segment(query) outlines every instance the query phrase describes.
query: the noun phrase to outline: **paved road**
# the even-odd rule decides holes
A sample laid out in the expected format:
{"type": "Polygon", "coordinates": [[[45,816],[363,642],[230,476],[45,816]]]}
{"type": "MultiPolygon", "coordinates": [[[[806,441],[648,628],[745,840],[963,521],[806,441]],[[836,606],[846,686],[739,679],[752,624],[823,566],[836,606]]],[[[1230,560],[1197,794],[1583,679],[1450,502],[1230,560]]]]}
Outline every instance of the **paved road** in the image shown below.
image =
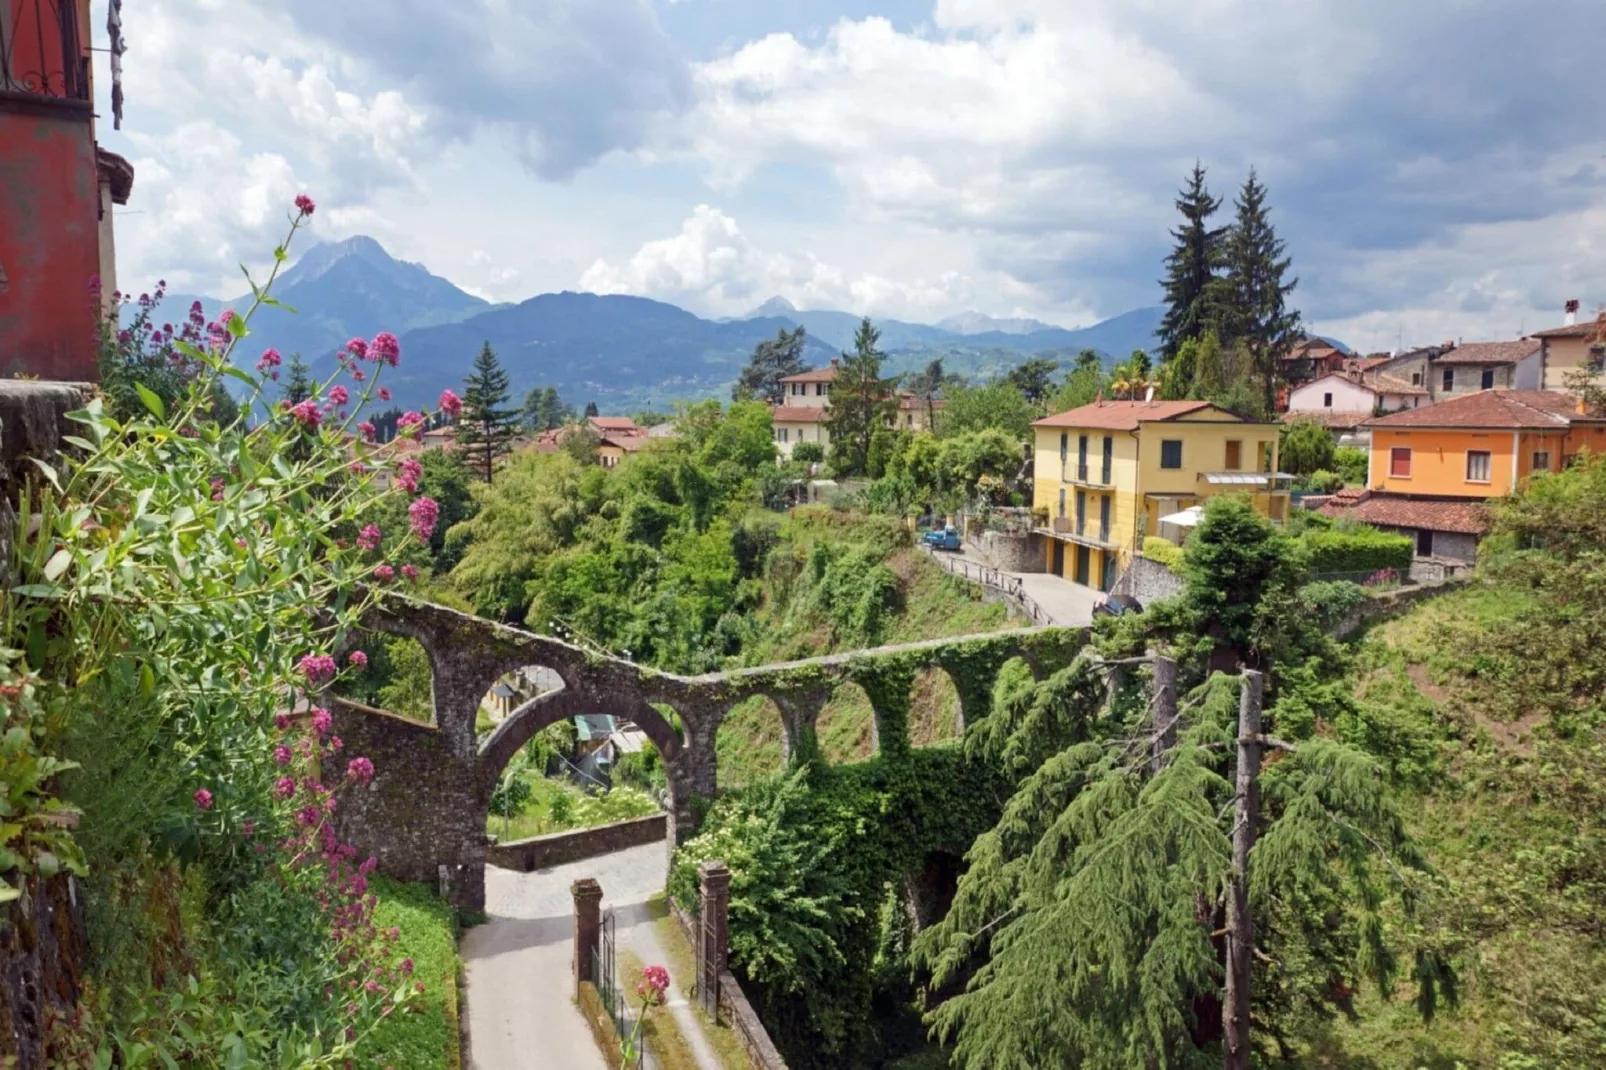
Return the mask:
{"type": "MultiPolygon", "coordinates": [[[[1091,624],[1093,607],[1105,597],[1102,593],[1049,573],[1002,572],[1002,575],[1015,577],[1021,581],[1026,594],[1050,617],[1055,625],[1063,627],[1084,627],[1091,624]]],[[[990,567],[987,563],[971,555],[968,546],[954,555],[979,567],[990,567]]]]}
{"type": "MultiPolygon", "coordinates": [[[[615,910],[618,948],[633,950],[648,965],[668,962],[646,908],[647,898],[663,889],[668,861],[664,844],[653,844],[527,874],[487,866],[487,923],[466,931],[460,946],[466,974],[467,1017],[472,1070],[521,1070],[536,1065],[575,1070],[609,1070],[573,1000],[571,882],[584,877],[596,878],[604,891],[603,906],[615,910]]],[[[705,1070],[721,1070],[694,1014],[680,994],[682,979],[674,977],[669,1008],[705,1070]]]]}

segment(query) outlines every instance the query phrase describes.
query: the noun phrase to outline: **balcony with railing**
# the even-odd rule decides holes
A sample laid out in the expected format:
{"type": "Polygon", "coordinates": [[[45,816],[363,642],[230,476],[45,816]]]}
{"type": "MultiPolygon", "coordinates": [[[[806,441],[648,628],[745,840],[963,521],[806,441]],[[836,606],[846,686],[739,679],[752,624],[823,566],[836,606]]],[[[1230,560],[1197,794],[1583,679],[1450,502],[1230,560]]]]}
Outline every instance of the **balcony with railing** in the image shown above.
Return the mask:
{"type": "Polygon", "coordinates": [[[0,101],[20,101],[26,103],[71,103],[87,107],[91,99],[89,55],[84,28],[80,23],[77,0],[0,0],[0,101]]]}

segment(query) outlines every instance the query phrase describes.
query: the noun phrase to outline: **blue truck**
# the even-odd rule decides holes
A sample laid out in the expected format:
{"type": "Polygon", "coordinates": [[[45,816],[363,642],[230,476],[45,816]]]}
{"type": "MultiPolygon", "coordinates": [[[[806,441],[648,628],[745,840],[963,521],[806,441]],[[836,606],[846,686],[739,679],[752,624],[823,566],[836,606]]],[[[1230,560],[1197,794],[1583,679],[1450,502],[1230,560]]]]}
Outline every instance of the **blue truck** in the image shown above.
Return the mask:
{"type": "Polygon", "coordinates": [[[934,550],[955,551],[961,550],[961,538],[953,525],[947,525],[943,529],[927,531],[923,535],[923,541],[934,550]]]}

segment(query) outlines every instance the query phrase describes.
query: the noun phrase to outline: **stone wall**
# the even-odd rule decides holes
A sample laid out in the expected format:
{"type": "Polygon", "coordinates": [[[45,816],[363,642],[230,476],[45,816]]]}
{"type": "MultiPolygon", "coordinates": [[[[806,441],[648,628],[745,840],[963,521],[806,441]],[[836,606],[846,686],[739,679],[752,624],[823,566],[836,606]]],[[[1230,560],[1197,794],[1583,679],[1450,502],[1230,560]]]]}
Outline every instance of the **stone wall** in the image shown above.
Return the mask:
{"type": "Polygon", "coordinates": [[[1135,598],[1145,607],[1154,602],[1181,595],[1185,583],[1182,578],[1165,566],[1140,554],[1134,554],[1127,568],[1118,579],[1111,593],[1135,598]]]}
{"type": "Polygon", "coordinates": [[[504,843],[493,843],[489,846],[486,861],[495,866],[526,872],[590,858],[631,847],[665,841],[668,834],[667,815],[661,813],[592,828],[557,833],[504,843]]]}
{"type": "Polygon", "coordinates": [[[1464,580],[1447,580],[1442,582],[1414,584],[1375,594],[1369,594],[1366,601],[1330,629],[1330,634],[1339,639],[1345,638],[1357,631],[1365,623],[1387,619],[1400,614],[1416,604],[1460,588],[1464,580]]]}
{"type": "Polygon", "coordinates": [[[1015,534],[987,530],[972,538],[972,551],[977,558],[985,563],[1003,571],[1022,573],[1039,573],[1045,570],[1046,555],[1042,536],[1034,534],[1015,534]]]}

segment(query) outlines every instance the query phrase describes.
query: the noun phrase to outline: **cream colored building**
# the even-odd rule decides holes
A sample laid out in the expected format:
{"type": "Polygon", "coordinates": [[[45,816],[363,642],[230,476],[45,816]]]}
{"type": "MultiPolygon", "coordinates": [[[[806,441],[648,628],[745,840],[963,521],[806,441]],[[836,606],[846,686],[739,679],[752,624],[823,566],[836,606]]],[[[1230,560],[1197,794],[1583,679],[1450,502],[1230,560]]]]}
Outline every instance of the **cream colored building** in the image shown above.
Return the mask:
{"type": "MultiPolygon", "coordinates": [[[[783,403],[772,408],[772,433],[776,446],[784,457],[790,458],[794,447],[801,442],[818,442],[823,450],[829,447],[829,434],[826,424],[829,418],[831,384],[835,381],[840,369],[839,361],[834,359],[826,366],[781,379],[783,403]]],[[[901,390],[898,394],[898,409],[887,426],[912,432],[932,431],[931,417],[941,411],[943,403],[937,398],[929,406],[925,400],[901,390]]]]}
{"type": "MultiPolygon", "coordinates": [[[[1597,384],[1606,385],[1606,375],[1603,371],[1603,360],[1606,356],[1606,339],[1603,335],[1603,324],[1598,320],[1591,320],[1581,323],[1570,323],[1561,327],[1533,332],[1532,337],[1541,343],[1541,388],[1547,390],[1567,390],[1567,377],[1582,367],[1593,370],[1597,384]]],[[[1570,320],[1576,314],[1569,313],[1570,320]]]]}
{"type": "Polygon", "coordinates": [[[1281,523],[1288,515],[1290,477],[1277,473],[1279,425],[1253,423],[1204,401],[1100,401],[1035,422],[1034,509],[1048,511],[1046,570],[1085,586],[1108,592],[1146,536],[1175,534],[1159,521],[1221,493],[1242,493],[1261,514],[1281,523]]]}

